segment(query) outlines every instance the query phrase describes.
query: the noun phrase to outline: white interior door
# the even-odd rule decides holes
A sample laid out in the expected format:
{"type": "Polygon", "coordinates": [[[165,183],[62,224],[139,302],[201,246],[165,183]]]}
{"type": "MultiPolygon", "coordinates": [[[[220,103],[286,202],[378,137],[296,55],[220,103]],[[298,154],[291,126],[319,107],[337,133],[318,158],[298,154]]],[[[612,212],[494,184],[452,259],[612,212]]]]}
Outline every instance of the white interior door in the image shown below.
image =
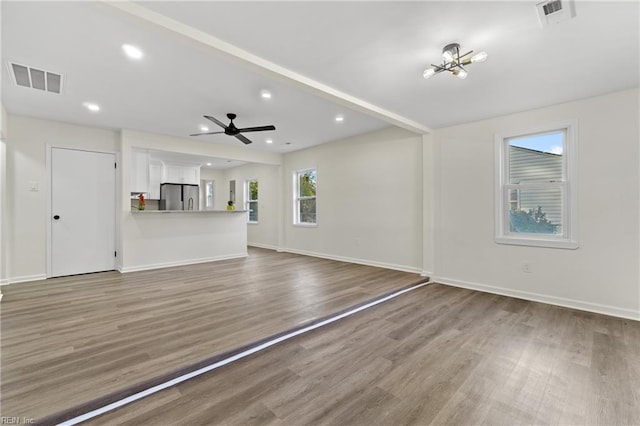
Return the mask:
{"type": "Polygon", "coordinates": [[[116,182],[114,154],[56,148],[52,148],[51,157],[51,276],[60,276],[111,270],[115,269],[115,192],[116,182]]]}

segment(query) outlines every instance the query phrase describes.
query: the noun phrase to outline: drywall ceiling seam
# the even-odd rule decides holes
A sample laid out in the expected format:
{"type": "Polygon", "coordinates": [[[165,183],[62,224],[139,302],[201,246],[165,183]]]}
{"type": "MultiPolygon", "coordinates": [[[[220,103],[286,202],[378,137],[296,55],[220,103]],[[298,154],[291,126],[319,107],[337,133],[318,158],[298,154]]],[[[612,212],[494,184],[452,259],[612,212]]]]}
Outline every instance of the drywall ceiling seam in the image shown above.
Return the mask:
{"type": "Polygon", "coordinates": [[[114,2],[107,0],[102,1],[107,4],[139,18],[150,22],[204,44],[221,52],[299,85],[315,94],[332,101],[418,134],[425,134],[433,132],[430,128],[336,89],[260,57],[200,30],[129,1],[120,1],[114,2]]]}

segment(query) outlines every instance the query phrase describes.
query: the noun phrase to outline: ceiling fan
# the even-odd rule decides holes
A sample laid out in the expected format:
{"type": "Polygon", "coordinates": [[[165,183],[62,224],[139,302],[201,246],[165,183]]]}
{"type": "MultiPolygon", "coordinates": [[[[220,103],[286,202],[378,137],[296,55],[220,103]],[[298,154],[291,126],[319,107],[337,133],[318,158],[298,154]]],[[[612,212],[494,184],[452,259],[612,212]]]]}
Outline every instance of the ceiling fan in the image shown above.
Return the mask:
{"type": "Polygon", "coordinates": [[[223,133],[227,135],[234,136],[245,144],[249,144],[253,142],[240,133],[264,131],[269,131],[277,129],[273,125],[243,128],[237,128],[232,121],[236,118],[236,114],[228,112],[227,117],[230,121],[230,125],[227,125],[213,117],[205,115],[205,118],[215,123],[224,129],[224,131],[210,132],[191,134],[190,136],[208,135],[215,134],[221,134],[223,133]]]}

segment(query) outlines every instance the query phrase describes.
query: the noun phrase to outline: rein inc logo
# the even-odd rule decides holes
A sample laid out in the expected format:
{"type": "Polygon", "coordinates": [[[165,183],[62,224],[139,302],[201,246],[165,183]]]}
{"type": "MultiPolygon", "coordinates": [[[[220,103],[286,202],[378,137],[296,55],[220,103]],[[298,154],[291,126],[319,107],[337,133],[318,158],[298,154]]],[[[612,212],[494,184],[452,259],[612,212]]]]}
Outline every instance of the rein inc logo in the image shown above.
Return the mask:
{"type": "Polygon", "coordinates": [[[36,424],[35,419],[32,418],[22,417],[0,416],[0,425],[11,425],[32,424],[36,424]]]}

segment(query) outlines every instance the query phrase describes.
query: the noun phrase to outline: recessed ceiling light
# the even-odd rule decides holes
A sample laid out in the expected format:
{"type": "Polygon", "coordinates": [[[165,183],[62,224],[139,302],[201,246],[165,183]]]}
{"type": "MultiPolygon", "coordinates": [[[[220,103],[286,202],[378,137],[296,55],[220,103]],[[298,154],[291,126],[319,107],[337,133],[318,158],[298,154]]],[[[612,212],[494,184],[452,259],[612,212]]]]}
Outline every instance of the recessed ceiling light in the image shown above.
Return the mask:
{"type": "Polygon", "coordinates": [[[142,51],[138,48],[132,45],[128,44],[124,44],[123,43],[122,48],[126,55],[132,59],[141,59],[143,55],[142,51]]]}
{"type": "Polygon", "coordinates": [[[273,140],[271,139],[267,139],[264,141],[268,144],[272,144],[273,142],[273,140]]]}
{"type": "Polygon", "coordinates": [[[343,122],[344,120],[344,116],[342,115],[336,115],[335,117],[335,121],[338,122],[343,122]]]}
{"type": "Polygon", "coordinates": [[[200,125],[200,130],[203,132],[208,132],[209,130],[210,129],[206,126],[202,125],[201,127],[200,125]]]}
{"type": "Polygon", "coordinates": [[[209,162],[205,164],[208,166],[211,166],[212,164],[213,163],[209,162]]]}
{"type": "Polygon", "coordinates": [[[93,112],[97,112],[100,110],[100,106],[94,103],[90,102],[84,102],[83,105],[84,106],[89,110],[93,112]]]}
{"type": "Polygon", "coordinates": [[[264,99],[271,99],[272,95],[270,91],[266,90],[261,90],[260,92],[260,96],[264,99]]]}

